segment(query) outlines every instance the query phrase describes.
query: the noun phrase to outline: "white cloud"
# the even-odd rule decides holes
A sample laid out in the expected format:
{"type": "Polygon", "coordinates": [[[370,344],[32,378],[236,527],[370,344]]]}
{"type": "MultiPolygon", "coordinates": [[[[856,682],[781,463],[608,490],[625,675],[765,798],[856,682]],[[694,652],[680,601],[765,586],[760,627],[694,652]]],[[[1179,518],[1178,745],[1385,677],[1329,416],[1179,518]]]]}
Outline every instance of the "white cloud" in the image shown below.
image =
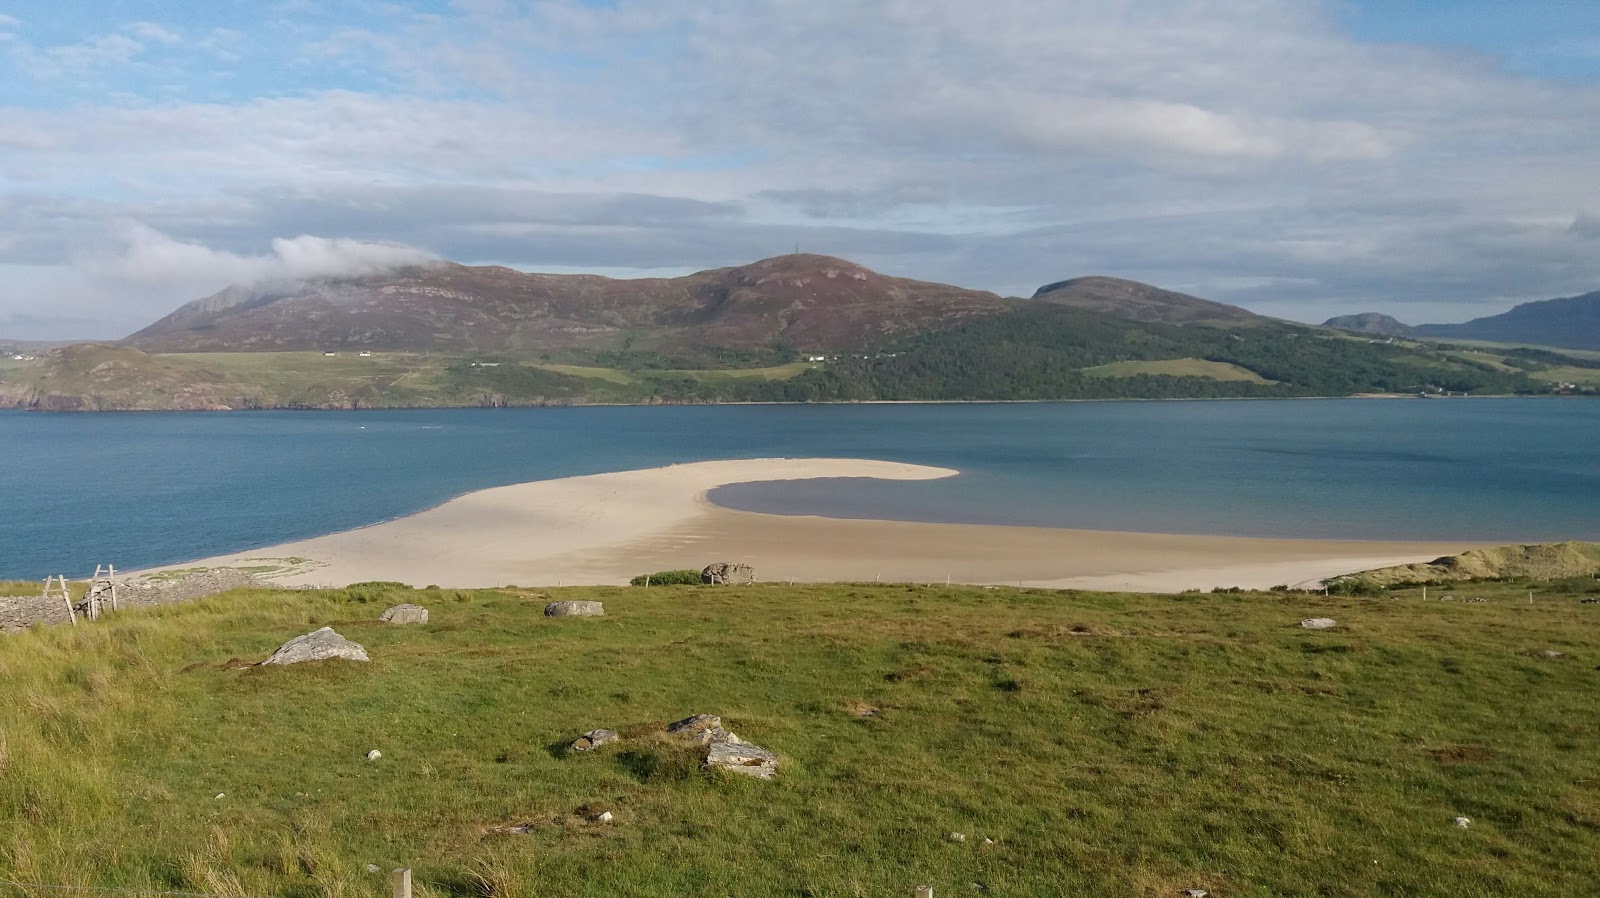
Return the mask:
{"type": "MultiPolygon", "coordinates": [[[[227,251],[309,231],[420,246],[461,261],[493,260],[528,267],[646,269],[727,265],[801,244],[901,273],[1019,294],[1069,275],[1119,273],[1228,300],[1325,309],[1415,300],[1468,304],[1552,296],[1600,287],[1593,148],[1600,145],[1600,87],[1506,75],[1479,55],[1351,41],[1332,16],[1336,0],[985,0],[651,0],[607,6],[571,0],[462,2],[446,15],[377,4],[359,26],[296,27],[316,9],[273,8],[271,23],[181,36],[152,23],[50,49],[13,42],[10,57],[47,71],[190,53],[204,71],[259,47],[302,84],[385,83],[385,90],[317,89],[204,103],[156,100],[0,110],[0,263],[75,266],[91,246],[103,290],[117,277],[144,284],[157,314],[220,284],[323,252],[309,245],[253,254],[227,251]],[[158,230],[106,245],[118,221],[132,219],[158,230]],[[292,48],[269,44],[284,33],[312,36],[292,48]],[[180,285],[173,272],[202,272],[180,285]]],[[[39,300],[0,283],[0,311],[39,300]]]]}
{"type": "Polygon", "coordinates": [[[127,25],[124,30],[138,39],[146,43],[157,43],[172,46],[183,43],[183,38],[176,33],[156,23],[140,21],[127,25]]]}
{"type": "Polygon", "coordinates": [[[125,245],[118,254],[85,259],[84,269],[102,280],[163,287],[196,285],[191,290],[216,290],[232,284],[248,286],[260,283],[377,274],[411,265],[426,264],[436,260],[430,253],[402,245],[304,235],[272,239],[270,253],[247,255],[215,249],[200,243],[175,239],[143,224],[131,224],[124,230],[125,245]]]}

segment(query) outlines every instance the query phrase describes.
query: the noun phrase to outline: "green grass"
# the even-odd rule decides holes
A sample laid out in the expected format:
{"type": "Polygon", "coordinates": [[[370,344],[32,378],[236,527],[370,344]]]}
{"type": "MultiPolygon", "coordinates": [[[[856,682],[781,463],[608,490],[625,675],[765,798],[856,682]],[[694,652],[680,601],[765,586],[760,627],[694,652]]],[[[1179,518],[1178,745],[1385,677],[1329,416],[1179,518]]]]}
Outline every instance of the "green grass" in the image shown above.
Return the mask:
{"type": "Polygon", "coordinates": [[[1511,593],[1481,604],[1266,594],[1153,596],[901,586],[591,588],[415,592],[377,583],[346,591],[254,591],[0,638],[0,879],[238,895],[369,896],[386,888],[364,865],[412,866],[424,896],[899,896],[926,882],[941,895],[989,894],[1170,896],[1196,886],[1220,896],[1566,896],[1590,893],[1600,855],[1595,712],[1600,609],[1545,589],[1531,607],[1511,593]],[[783,771],[776,782],[723,781],[698,772],[691,756],[648,737],[585,755],[566,755],[561,746],[594,726],[635,733],[696,712],[719,713],[737,734],[780,753],[783,771]],[[260,660],[286,639],[327,623],[368,648],[373,662],[237,669],[232,659],[260,660]],[[603,619],[544,619],[540,610],[549,598],[605,600],[603,619]],[[385,605],[407,599],[431,608],[429,625],[391,628],[374,620],[385,605]],[[1342,628],[1314,633],[1294,626],[1304,616],[1334,616],[1342,628]],[[580,809],[613,811],[611,826],[583,824],[580,809]],[[495,833],[493,826],[538,823],[526,836],[495,833]]]}
{"type": "Polygon", "coordinates": [[[1084,374],[1101,377],[1128,377],[1141,374],[1180,377],[1199,377],[1222,381],[1240,381],[1266,385],[1276,383],[1238,365],[1192,358],[1149,361],[1121,361],[1082,369],[1084,374]]]}
{"type": "Polygon", "coordinates": [[[726,369],[648,369],[632,372],[616,368],[578,365],[540,363],[534,367],[573,376],[605,381],[621,385],[637,384],[652,378],[677,378],[716,383],[742,379],[787,380],[813,368],[821,367],[818,363],[796,362],[782,365],[756,368],[726,369]]]}
{"type": "Polygon", "coordinates": [[[633,384],[637,382],[637,378],[627,372],[617,368],[564,364],[538,364],[533,366],[546,370],[578,377],[600,380],[623,385],[633,384]]]}
{"type": "MultiPolygon", "coordinates": [[[[44,584],[42,579],[38,581],[22,580],[0,580],[0,596],[13,597],[42,596],[44,589],[44,584]]],[[[88,586],[86,581],[67,580],[69,595],[75,600],[82,599],[87,592],[88,586]]]]}
{"type": "Polygon", "coordinates": [[[671,369],[654,372],[662,376],[673,377],[681,377],[711,382],[744,379],[758,379],[772,381],[788,380],[806,371],[822,367],[821,363],[801,362],[794,362],[781,365],[756,368],[722,369],[671,369]]]}

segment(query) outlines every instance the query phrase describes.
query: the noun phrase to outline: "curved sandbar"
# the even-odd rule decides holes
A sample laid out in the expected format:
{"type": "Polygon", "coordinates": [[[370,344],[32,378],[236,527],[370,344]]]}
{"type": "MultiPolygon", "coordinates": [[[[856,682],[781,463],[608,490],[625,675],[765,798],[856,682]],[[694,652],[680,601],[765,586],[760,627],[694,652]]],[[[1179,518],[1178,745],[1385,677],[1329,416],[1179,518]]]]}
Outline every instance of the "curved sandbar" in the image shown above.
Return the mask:
{"type": "Polygon", "coordinates": [[[1162,591],[1230,586],[1263,588],[1282,583],[1296,584],[1356,570],[1428,560],[1470,548],[1473,544],[1265,539],[779,516],[730,510],[711,505],[705,494],[719,486],[745,482],[851,477],[903,480],[938,479],[959,473],[945,468],[858,459],[758,459],[715,461],[519,484],[473,492],[417,514],[368,527],[173,567],[251,565],[264,558],[299,557],[314,560],[318,567],[275,579],[282,583],[340,585],[370,579],[459,588],[509,585],[541,586],[624,583],[636,574],[730,560],[753,564],[762,580],[1005,583],[1035,586],[1162,591]]]}

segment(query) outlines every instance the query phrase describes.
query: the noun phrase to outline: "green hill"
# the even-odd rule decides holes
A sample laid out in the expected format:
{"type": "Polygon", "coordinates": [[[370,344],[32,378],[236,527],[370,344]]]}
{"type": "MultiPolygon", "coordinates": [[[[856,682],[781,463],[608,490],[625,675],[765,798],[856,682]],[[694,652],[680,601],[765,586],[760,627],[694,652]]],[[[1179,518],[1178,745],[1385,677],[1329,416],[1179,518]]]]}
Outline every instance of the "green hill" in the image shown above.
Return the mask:
{"type": "Polygon", "coordinates": [[[1470,550],[1459,555],[1447,556],[1426,564],[1403,565],[1363,572],[1345,579],[1364,582],[1382,588],[1427,584],[1445,584],[1470,581],[1525,579],[1545,581],[1600,576],[1600,544],[1570,541],[1561,543],[1505,546],[1470,550]]]}
{"type": "MultiPolygon", "coordinates": [[[[0,881],[229,896],[385,894],[384,869],[411,866],[423,896],[896,896],[928,883],[940,894],[1172,896],[1197,887],[1218,895],[1568,896],[1588,893],[1600,851],[1600,805],[1594,792],[1592,703],[1600,636],[1572,595],[1470,605],[1287,594],[1152,596],[886,585],[444,590],[377,584],[332,591],[250,591],[0,639],[0,881]],[[649,734],[695,712],[719,713],[732,731],[779,754],[780,775],[770,783],[708,775],[692,750],[649,734]],[[365,646],[372,661],[248,668],[287,639],[327,624],[365,646]],[[547,599],[603,599],[605,618],[544,619],[547,599]],[[384,606],[404,600],[429,607],[429,624],[391,627],[375,620],[384,606]],[[620,730],[623,742],[583,755],[564,746],[596,726],[620,730]],[[1301,630],[1301,618],[1336,618],[1334,630],[1301,630]]],[[[58,894],[42,886],[0,886],[16,896],[58,894]]]]}

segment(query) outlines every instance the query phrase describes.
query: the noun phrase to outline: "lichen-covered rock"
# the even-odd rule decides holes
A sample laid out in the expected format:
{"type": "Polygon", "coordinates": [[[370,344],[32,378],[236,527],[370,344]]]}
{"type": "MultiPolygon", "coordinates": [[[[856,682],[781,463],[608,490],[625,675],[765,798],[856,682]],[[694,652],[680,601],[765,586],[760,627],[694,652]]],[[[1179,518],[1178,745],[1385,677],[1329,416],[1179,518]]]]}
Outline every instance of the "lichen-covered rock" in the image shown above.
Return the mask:
{"type": "Polygon", "coordinates": [[[583,616],[604,616],[604,610],[603,603],[596,601],[562,601],[548,604],[544,610],[544,615],[552,617],[583,616]]]}
{"type": "Polygon", "coordinates": [[[339,635],[330,627],[324,627],[311,633],[297,637],[285,643],[261,664],[266,665],[283,665],[337,659],[366,662],[370,659],[362,646],[339,635]]]}
{"type": "Polygon", "coordinates": [[[720,742],[711,744],[704,763],[705,767],[769,780],[777,774],[777,755],[752,743],[740,742],[720,742]]]}
{"type": "Polygon", "coordinates": [[[381,621],[394,624],[424,624],[428,622],[429,612],[424,606],[407,603],[393,606],[384,611],[380,616],[381,621]]]}
{"type": "Polygon", "coordinates": [[[667,729],[668,734],[684,738],[702,745],[712,744],[718,742],[739,742],[738,737],[723,728],[719,716],[710,714],[698,714],[670,724],[667,729]]]}
{"type": "Polygon", "coordinates": [[[589,731],[572,743],[570,747],[572,751],[583,752],[592,750],[618,741],[620,737],[615,731],[602,728],[589,731]]]}
{"type": "Polygon", "coordinates": [[[1299,627],[1307,629],[1327,629],[1337,626],[1336,621],[1330,618],[1311,618],[1300,621],[1299,627]]]}
{"type": "Polygon", "coordinates": [[[720,562],[709,565],[702,570],[701,577],[702,584],[725,585],[747,585],[753,583],[755,579],[755,572],[752,566],[740,563],[726,562],[720,562]]]}
{"type": "Polygon", "coordinates": [[[777,774],[777,755],[763,748],[747,742],[723,727],[719,716],[710,714],[698,714],[670,724],[667,729],[669,734],[709,747],[702,763],[705,768],[722,770],[763,779],[770,779],[777,774]]]}

